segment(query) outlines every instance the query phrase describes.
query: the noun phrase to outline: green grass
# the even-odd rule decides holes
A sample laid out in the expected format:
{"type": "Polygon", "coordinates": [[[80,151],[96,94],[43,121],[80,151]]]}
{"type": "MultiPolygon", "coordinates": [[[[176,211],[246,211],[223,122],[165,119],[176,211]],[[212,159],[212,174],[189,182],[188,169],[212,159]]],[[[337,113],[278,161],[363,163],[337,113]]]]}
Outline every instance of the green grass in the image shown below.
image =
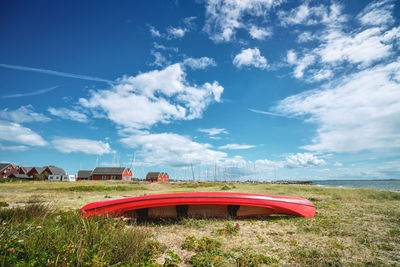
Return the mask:
{"type": "Polygon", "coordinates": [[[31,204],[24,207],[0,210],[0,265],[5,266],[15,265],[22,266],[100,266],[128,264],[136,265],[153,263],[155,255],[159,254],[160,244],[151,240],[150,235],[145,229],[137,228],[128,228],[122,220],[103,217],[94,217],[89,220],[78,216],[76,212],[68,212],[56,211],[42,204],[31,204]]]}
{"type": "Polygon", "coordinates": [[[254,183],[233,183],[189,182],[159,183],[110,181],[66,183],[35,181],[31,182],[8,182],[0,184],[0,214],[0,266],[60,265],[64,266],[105,265],[145,265],[244,266],[270,265],[275,266],[397,266],[400,261],[400,192],[360,189],[333,188],[304,185],[289,185],[254,183]],[[227,191],[304,197],[312,201],[316,207],[317,213],[314,218],[304,218],[282,215],[277,215],[245,219],[202,219],[186,218],[180,221],[126,222],[120,219],[101,218],[97,217],[87,220],[77,216],[77,210],[87,203],[125,197],[174,192],[197,191],[227,191]]]}

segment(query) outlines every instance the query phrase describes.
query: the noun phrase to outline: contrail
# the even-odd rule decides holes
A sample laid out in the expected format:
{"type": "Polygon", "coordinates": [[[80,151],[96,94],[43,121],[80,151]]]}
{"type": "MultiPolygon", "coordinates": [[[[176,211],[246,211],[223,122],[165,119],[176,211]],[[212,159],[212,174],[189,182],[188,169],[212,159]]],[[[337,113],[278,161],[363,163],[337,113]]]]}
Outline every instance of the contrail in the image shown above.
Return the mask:
{"type": "Polygon", "coordinates": [[[250,109],[250,107],[248,110],[253,112],[266,115],[275,116],[279,117],[292,118],[292,117],[285,115],[284,115],[277,113],[270,112],[253,109],[250,109]]]}
{"type": "Polygon", "coordinates": [[[35,72],[52,75],[64,77],[73,78],[77,79],[93,81],[104,82],[111,84],[114,84],[115,82],[110,80],[94,77],[69,73],[61,72],[51,70],[35,68],[23,66],[13,65],[4,64],[0,64],[0,68],[1,67],[18,70],[35,72]]]}
{"type": "Polygon", "coordinates": [[[9,95],[6,95],[0,96],[0,98],[4,99],[5,98],[16,98],[20,97],[33,96],[41,94],[52,91],[53,90],[59,87],[60,86],[56,86],[52,87],[43,89],[33,92],[25,93],[21,93],[9,95]]]}

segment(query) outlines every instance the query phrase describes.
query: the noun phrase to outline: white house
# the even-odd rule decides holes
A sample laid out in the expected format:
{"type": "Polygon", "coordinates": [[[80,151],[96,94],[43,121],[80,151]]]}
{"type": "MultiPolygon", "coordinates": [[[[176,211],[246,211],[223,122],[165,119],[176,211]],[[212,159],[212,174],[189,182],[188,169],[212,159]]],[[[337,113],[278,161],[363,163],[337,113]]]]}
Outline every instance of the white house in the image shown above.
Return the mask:
{"type": "Polygon", "coordinates": [[[76,181],[75,176],[73,175],[49,175],[48,177],[48,181],[76,181]]]}

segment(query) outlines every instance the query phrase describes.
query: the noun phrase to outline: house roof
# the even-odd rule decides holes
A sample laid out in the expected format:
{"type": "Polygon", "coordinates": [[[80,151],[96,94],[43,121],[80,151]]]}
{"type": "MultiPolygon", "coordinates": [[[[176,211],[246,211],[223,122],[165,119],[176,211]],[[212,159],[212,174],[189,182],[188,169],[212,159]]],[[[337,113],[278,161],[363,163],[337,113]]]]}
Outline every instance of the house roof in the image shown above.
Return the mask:
{"type": "Polygon", "coordinates": [[[92,175],[122,175],[124,171],[127,168],[123,167],[97,167],[92,171],[92,175]]]}
{"type": "Polygon", "coordinates": [[[9,163],[1,163],[0,166],[0,170],[2,170],[8,166],[12,164],[9,163]]]}
{"type": "Polygon", "coordinates": [[[19,168],[22,169],[25,174],[27,174],[32,168],[33,167],[28,167],[22,166],[24,167],[19,168]]]}
{"type": "Polygon", "coordinates": [[[42,172],[46,169],[42,167],[33,167],[32,167],[31,171],[33,168],[37,169],[36,170],[39,174],[44,173],[42,172]]]}
{"type": "Polygon", "coordinates": [[[160,173],[161,175],[161,172],[148,172],[146,176],[146,178],[155,178],[159,176],[160,173]]]}
{"type": "Polygon", "coordinates": [[[54,176],[55,175],[66,175],[66,173],[62,168],[54,167],[48,167],[48,168],[54,176]]]}
{"type": "Polygon", "coordinates": [[[24,174],[13,174],[9,175],[9,178],[13,178],[24,179],[31,179],[28,175],[24,174]]]}
{"type": "Polygon", "coordinates": [[[89,178],[91,176],[92,172],[92,170],[79,170],[77,176],[77,178],[89,178]]]}

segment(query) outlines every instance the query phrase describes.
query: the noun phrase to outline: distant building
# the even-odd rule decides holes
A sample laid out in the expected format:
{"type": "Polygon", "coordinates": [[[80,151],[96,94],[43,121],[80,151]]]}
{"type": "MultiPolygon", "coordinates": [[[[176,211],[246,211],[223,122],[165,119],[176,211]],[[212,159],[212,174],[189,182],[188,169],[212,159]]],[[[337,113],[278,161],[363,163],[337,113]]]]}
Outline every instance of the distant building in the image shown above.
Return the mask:
{"type": "Polygon", "coordinates": [[[169,181],[169,175],[167,173],[159,172],[149,172],[146,176],[146,181],[156,182],[160,182],[169,181]]]}
{"type": "Polygon", "coordinates": [[[67,174],[63,175],[56,174],[54,175],[52,174],[48,176],[48,181],[76,181],[75,176],[73,175],[65,175],[67,174]]]}
{"type": "Polygon", "coordinates": [[[18,173],[21,174],[23,174],[28,175],[29,171],[33,168],[31,167],[22,166],[18,169],[18,173]]]}
{"type": "Polygon", "coordinates": [[[45,170],[43,172],[48,174],[51,175],[66,175],[66,173],[62,168],[56,167],[45,167],[45,170]]]}
{"type": "Polygon", "coordinates": [[[132,173],[130,169],[123,167],[97,167],[92,171],[91,176],[92,180],[128,180],[128,181],[132,180],[132,173]]]}
{"type": "Polygon", "coordinates": [[[32,167],[27,174],[29,177],[33,177],[36,174],[42,174],[45,170],[45,168],[41,167],[32,167]]]}
{"type": "Polygon", "coordinates": [[[91,178],[92,170],[79,170],[77,174],[76,180],[78,181],[83,180],[91,180],[91,178]]]}
{"type": "Polygon", "coordinates": [[[10,176],[12,174],[18,174],[17,170],[14,168],[12,164],[6,163],[1,163],[0,166],[0,178],[6,178],[10,176]]]}

